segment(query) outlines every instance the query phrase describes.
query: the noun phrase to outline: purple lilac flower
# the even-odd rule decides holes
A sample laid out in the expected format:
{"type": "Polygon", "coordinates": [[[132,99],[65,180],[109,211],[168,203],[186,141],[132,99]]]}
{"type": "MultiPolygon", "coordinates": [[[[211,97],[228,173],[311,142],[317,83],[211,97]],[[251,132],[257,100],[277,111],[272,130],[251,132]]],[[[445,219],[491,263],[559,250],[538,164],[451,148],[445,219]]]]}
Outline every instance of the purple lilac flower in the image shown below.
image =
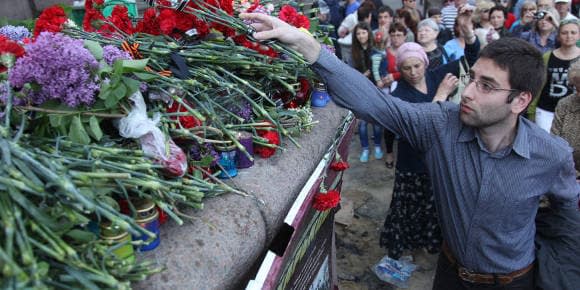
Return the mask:
{"type": "Polygon", "coordinates": [[[143,93],[147,92],[149,87],[148,86],[146,82],[141,82],[139,86],[139,90],[142,94],[143,93]]]}
{"type": "Polygon", "coordinates": [[[23,93],[31,103],[38,105],[50,100],[57,100],[64,103],[70,107],[75,107],[81,105],[90,105],[94,102],[96,92],[99,88],[97,76],[92,74],[98,69],[98,63],[92,54],[84,48],[82,40],[76,40],[59,33],[42,32],[37,38],[35,42],[26,46],[26,55],[18,59],[15,65],[9,73],[9,80],[14,89],[21,89],[27,84],[31,84],[33,89],[24,89],[23,93]]]}
{"type": "Polygon", "coordinates": [[[244,119],[245,121],[249,121],[251,117],[252,113],[252,108],[250,103],[246,101],[244,101],[242,106],[238,109],[237,115],[244,119]]]}
{"type": "Polygon", "coordinates": [[[20,26],[6,25],[7,26],[0,27],[0,35],[3,35],[8,38],[14,41],[21,41],[25,38],[30,38],[31,34],[29,30],[25,27],[24,26],[20,26]]]}
{"type": "Polygon", "coordinates": [[[213,158],[212,162],[211,162],[210,166],[215,166],[217,163],[218,158],[219,160],[219,155],[215,150],[212,144],[210,143],[206,143],[202,144],[194,144],[191,148],[189,154],[190,152],[190,158],[194,160],[198,161],[202,160],[203,157],[208,156],[212,156],[213,158]]]}
{"type": "Polygon", "coordinates": [[[107,45],[103,47],[103,58],[108,65],[112,66],[117,59],[128,60],[132,59],[129,53],[125,51],[121,50],[116,47],[112,45],[107,45]]]}

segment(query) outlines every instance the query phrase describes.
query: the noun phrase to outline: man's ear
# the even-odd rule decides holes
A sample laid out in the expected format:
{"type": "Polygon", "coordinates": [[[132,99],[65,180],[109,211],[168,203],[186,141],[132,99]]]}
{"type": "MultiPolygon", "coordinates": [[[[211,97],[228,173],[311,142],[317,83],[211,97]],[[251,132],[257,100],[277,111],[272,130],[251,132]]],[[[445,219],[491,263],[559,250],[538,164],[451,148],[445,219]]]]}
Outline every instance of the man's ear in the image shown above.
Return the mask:
{"type": "Polygon", "coordinates": [[[519,92],[514,98],[512,102],[511,103],[511,109],[513,113],[518,114],[526,110],[528,106],[531,102],[533,97],[530,92],[519,92]]]}

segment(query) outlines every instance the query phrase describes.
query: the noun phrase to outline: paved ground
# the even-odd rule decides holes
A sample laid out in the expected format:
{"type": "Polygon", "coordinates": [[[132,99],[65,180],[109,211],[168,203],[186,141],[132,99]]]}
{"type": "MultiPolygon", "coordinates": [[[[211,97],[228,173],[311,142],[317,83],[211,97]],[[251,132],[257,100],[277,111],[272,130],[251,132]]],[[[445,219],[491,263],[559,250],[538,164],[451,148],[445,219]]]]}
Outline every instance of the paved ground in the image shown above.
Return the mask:
{"type": "MultiPolygon", "coordinates": [[[[378,279],[370,268],[386,254],[384,249],[379,247],[379,235],[391,200],[394,177],[394,171],[385,167],[383,160],[375,160],[372,156],[367,164],[359,162],[360,146],[358,135],[354,135],[350,147],[349,160],[350,168],[345,171],[342,194],[343,198],[342,208],[337,215],[336,235],[337,239],[337,264],[340,290],[363,289],[373,290],[392,289],[396,288],[378,279]]],[[[419,265],[418,270],[414,272],[409,282],[409,289],[418,290],[427,290],[431,289],[437,255],[429,255],[420,250],[415,256],[415,264],[419,265]]]]}

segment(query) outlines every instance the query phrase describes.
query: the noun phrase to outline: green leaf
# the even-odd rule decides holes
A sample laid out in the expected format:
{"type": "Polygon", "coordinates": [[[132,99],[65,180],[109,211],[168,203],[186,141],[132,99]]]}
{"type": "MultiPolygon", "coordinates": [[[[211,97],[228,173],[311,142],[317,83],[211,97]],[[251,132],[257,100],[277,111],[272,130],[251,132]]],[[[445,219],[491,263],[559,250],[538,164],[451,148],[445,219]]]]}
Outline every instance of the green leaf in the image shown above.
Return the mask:
{"type": "Polygon", "coordinates": [[[122,79],[128,89],[128,91],[127,95],[131,95],[137,91],[138,91],[141,83],[140,81],[132,79],[132,78],[125,77],[122,79]]]}
{"type": "Polygon", "coordinates": [[[74,229],[64,234],[68,237],[78,242],[83,244],[91,242],[96,240],[97,238],[95,234],[91,232],[77,229],[74,229]]]}
{"type": "Polygon", "coordinates": [[[123,73],[138,71],[144,71],[145,68],[148,62],[148,59],[141,59],[137,60],[122,60],[123,73]]]}
{"type": "Polygon", "coordinates": [[[103,57],[103,49],[98,42],[90,40],[84,40],[84,47],[88,49],[95,58],[97,60],[101,60],[103,57]]]}
{"type": "Polygon", "coordinates": [[[134,72],[133,74],[138,78],[142,80],[143,81],[150,81],[158,78],[159,76],[158,74],[150,73],[134,72]]]}
{"type": "Polygon", "coordinates": [[[106,97],[105,102],[105,106],[108,108],[112,108],[116,106],[119,101],[125,97],[127,93],[127,89],[125,85],[123,83],[119,83],[116,87],[114,87],[106,97]]]}
{"type": "Polygon", "coordinates": [[[74,116],[69,131],[68,135],[71,141],[76,142],[82,144],[89,144],[90,142],[90,138],[87,133],[81,121],[81,118],[77,116],[74,116]]]}
{"type": "Polygon", "coordinates": [[[108,99],[107,98],[107,95],[110,94],[110,88],[111,90],[110,84],[109,84],[102,82],[101,85],[100,92],[98,98],[104,100],[108,99]]]}
{"type": "Polygon", "coordinates": [[[94,116],[91,116],[89,120],[89,126],[86,128],[90,136],[94,139],[98,141],[100,141],[103,136],[103,133],[101,129],[99,124],[99,120],[94,116]]]}
{"type": "Polygon", "coordinates": [[[58,127],[62,124],[63,118],[61,115],[49,115],[48,118],[49,116],[50,125],[53,127],[58,127]]]}

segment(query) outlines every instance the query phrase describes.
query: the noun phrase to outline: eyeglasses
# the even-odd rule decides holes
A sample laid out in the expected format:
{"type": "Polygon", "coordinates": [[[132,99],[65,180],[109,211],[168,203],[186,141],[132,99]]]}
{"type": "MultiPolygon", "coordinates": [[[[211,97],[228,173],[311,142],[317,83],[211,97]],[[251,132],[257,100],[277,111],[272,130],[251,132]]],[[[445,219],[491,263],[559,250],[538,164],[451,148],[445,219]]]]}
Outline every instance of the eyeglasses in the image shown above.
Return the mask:
{"type": "Polygon", "coordinates": [[[405,37],[405,35],[401,33],[400,34],[396,33],[391,33],[390,36],[393,37],[405,37]]]}
{"type": "Polygon", "coordinates": [[[514,89],[510,89],[496,88],[494,87],[490,84],[474,79],[472,76],[468,75],[462,75],[461,77],[461,81],[465,86],[466,87],[473,82],[475,83],[477,90],[481,93],[485,94],[489,94],[493,92],[494,91],[500,91],[517,92],[521,90],[514,89]]]}

